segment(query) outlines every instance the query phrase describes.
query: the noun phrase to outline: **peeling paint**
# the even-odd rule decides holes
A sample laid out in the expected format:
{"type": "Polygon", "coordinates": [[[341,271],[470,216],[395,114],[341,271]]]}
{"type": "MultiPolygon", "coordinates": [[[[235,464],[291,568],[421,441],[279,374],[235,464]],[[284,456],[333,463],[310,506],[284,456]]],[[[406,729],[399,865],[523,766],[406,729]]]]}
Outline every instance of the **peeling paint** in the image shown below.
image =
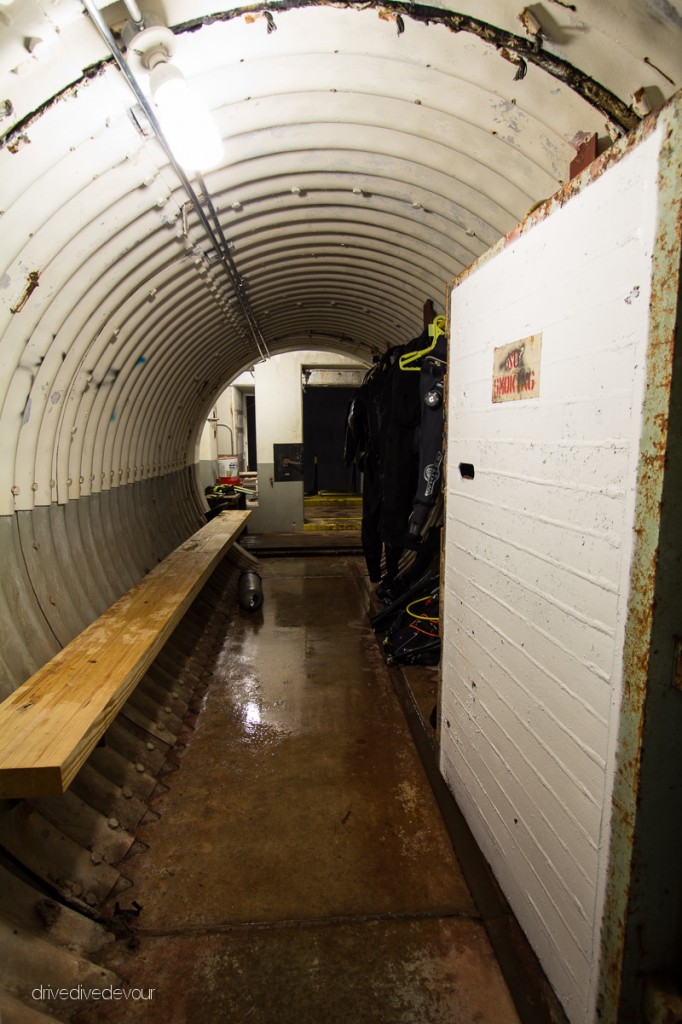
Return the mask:
{"type": "Polygon", "coordinates": [[[7,143],[7,147],[10,153],[17,154],[23,146],[30,144],[31,140],[23,130],[12,134],[11,141],[7,143]]]}
{"type": "MultiPolygon", "coordinates": [[[[363,4],[347,0],[286,0],[278,8],[278,14],[285,14],[287,10],[319,6],[326,6],[349,10],[379,9],[394,17],[399,28],[409,19],[428,25],[441,25],[455,33],[463,32],[472,34],[498,50],[505,48],[521,71],[524,62],[532,63],[576,92],[588,103],[601,113],[621,132],[629,131],[639,123],[640,117],[616,95],[582,71],[555,54],[537,46],[537,39],[517,35],[472,17],[426,5],[417,5],[399,0],[369,0],[363,4]]],[[[54,105],[77,94],[79,89],[104,72],[114,60],[108,57],[86,69],[81,79],[70,84],[0,137],[0,148],[5,145],[12,153],[29,140],[24,131],[54,105]]],[[[265,18],[270,33],[276,27],[270,13],[262,3],[217,12],[173,26],[175,34],[198,31],[205,25],[220,21],[227,21],[245,16],[249,20],[265,18]]],[[[561,4],[572,9],[573,5],[561,4]]]]}
{"type": "Polygon", "coordinates": [[[26,130],[39,120],[49,109],[66,99],[77,96],[80,89],[88,84],[90,80],[103,74],[109,65],[113,63],[113,58],[105,58],[100,62],[84,70],[82,77],[75,82],[71,83],[8,130],[0,139],[0,149],[6,146],[11,153],[17,153],[21,146],[32,142],[26,134],[26,130]]]}

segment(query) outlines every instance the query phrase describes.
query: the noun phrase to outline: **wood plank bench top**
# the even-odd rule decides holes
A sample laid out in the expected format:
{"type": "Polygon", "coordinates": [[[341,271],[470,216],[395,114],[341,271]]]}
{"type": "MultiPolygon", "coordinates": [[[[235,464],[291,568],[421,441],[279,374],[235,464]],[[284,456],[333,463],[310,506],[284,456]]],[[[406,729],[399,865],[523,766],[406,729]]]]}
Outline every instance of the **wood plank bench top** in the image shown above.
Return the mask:
{"type": "Polygon", "coordinates": [[[192,535],[0,704],[0,798],[51,796],[64,792],[233,542],[243,530],[250,511],[224,511],[192,535]]]}

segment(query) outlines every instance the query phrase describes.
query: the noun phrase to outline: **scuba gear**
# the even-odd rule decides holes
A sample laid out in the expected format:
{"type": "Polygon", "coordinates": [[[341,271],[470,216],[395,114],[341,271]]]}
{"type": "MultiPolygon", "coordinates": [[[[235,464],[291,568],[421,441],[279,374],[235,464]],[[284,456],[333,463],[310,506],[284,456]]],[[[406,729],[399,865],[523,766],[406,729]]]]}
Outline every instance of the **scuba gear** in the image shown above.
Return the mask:
{"type": "Polygon", "coordinates": [[[447,352],[444,316],[433,316],[433,303],[424,305],[433,319],[422,333],[407,344],[390,349],[367,374],[348,408],[345,455],[347,465],[357,465],[363,473],[362,545],[370,579],[374,583],[381,581],[377,595],[391,599],[405,587],[405,581],[399,579],[408,561],[416,561],[411,552],[420,552],[426,544],[417,572],[423,572],[433,553],[430,534],[439,527],[437,502],[442,488],[443,450],[442,444],[444,380],[447,352]],[[385,575],[380,574],[383,560],[385,575]]]}
{"type": "Polygon", "coordinates": [[[439,591],[437,586],[433,592],[408,604],[404,611],[400,611],[385,637],[383,645],[387,664],[436,665],[440,661],[441,645],[439,626],[439,591]]]}
{"type": "Polygon", "coordinates": [[[238,591],[240,607],[246,611],[253,612],[259,610],[263,603],[262,581],[260,576],[254,569],[244,569],[240,575],[238,585],[238,591]]]}
{"type": "Polygon", "coordinates": [[[420,459],[417,485],[410,517],[409,532],[412,537],[417,537],[421,532],[440,492],[442,484],[444,400],[444,382],[447,352],[445,335],[441,333],[431,353],[423,361],[420,374],[421,416],[420,443],[420,459]]]}

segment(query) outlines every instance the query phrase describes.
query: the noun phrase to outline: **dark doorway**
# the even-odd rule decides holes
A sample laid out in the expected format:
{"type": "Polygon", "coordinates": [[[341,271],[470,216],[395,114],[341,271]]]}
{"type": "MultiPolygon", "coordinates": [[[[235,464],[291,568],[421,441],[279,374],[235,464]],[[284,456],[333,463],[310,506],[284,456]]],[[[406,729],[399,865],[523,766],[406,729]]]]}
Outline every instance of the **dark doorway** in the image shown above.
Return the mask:
{"type": "Polygon", "coordinates": [[[257,472],[256,439],[256,426],[255,395],[245,394],[245,403],[246,426],[247,436],[247,471],[252,472],[257,472]]]}
{"type": "Polygon", "coordinates": [[[322,491],[347,492],[354,490],[352,468],[346,467],[344,461],[345,432],[348,407],[356,389],[348,387],[322,386],[309,386],[303,388],[303,437],[304,459],[304,488],[306,495],[315,494],[322,491]]]}

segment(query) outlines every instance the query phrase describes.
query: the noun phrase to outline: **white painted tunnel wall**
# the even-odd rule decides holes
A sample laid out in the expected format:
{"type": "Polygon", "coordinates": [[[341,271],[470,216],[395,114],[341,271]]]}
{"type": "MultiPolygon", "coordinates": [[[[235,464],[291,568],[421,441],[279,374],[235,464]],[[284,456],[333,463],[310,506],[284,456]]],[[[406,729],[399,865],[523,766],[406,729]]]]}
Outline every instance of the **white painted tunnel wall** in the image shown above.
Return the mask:
{"type": "Polygon", "coordinates": [[[573,1024],[594,1021],[610,825],[610,806],[622,684],[622,655],[632,546],[636,474],[646,362],[651,263],[655,221],[659,130],[535,227],[495,249],[452,290],[441,769],[573,1024]],[[542,357],[539,398],[492,404],[493,348],[542,331],[542,357]],[[458,467],[463,462],[475,465],[475,479],[462,479],[458,467]]]}
{"type": "Polygon", "coordinates": [[[290,481],[275,483],[274,478],[274,443],[303,443],[302,368],[322,366],[355,367],[364,365],[356,359],[320,351],[303,351],[281,354],[256,364],[254,368],[259,507],[253,510],[249,528],[255,532],[295,532],[303,529],[303,481],[290,481]]]}

